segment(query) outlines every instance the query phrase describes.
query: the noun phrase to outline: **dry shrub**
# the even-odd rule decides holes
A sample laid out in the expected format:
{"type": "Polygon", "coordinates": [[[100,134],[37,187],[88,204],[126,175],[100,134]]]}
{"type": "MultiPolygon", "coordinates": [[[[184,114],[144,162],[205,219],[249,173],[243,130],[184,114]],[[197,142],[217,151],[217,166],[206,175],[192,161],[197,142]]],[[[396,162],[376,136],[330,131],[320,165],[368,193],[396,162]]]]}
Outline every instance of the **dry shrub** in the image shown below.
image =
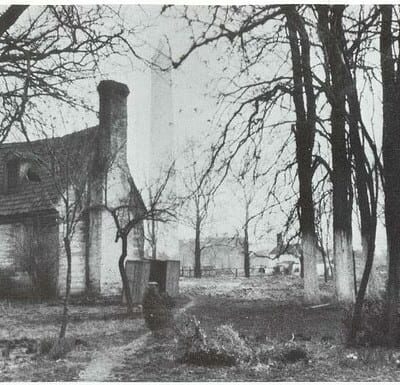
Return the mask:
{"type": "Polygon", "coordinates": [[[256,360],[260,363],[274,366],[284,364],[282,365],[292,364],[300,361],[307,362],[309,361],[310,355],[306,348],[302,345],[296,342],[292,341],[283,344],[274,342],[269,340],[268,343],[258,346],[255,352],[255,356],[256,360]]]}
{"type": "Polygon", "coordinates": [[[306,349],[302,346],[294,344],[288,344],[283,347],[283,348],[279,353],[277,357],[278,360],[285,364],[290,364],[295,363],[299,361],[303,361],[307,362],[309,358],[309,355],[306,349]]]}
{"type": "Polygon", "coordinates": [[[86,346],[86,343],[82,340],[71,337],[66,337],[62,339],[57,338],[53,337],[44,337],[39,341],[38,348],[38,354],[48,356],[50,359],[57,360],[64,357],[71,351],[75,349],[78,345],[82,345],[86,346]]]}
{"type": "Polygon", "coordinates": [[[257,346],[255,350],[255,357],[258,362],[264,364],[268,364],[268,365],[274,360],[275,356],[275,349],[274,345],[267,343],[269,344],[262,344],[257,346]]]}
{"type": "MultiPolygon", "coordinates": [[[[362,320],[360,329],[357,334],[355,341],[351,341],[352,344],[356,346],[368,346],[372,347],[377,346],[384,346],[393,345],[393,341],[388,341],[386,333],[387,329],[387,322],[385,312],[385,301],[380,299],[378,300],[366,300],[363,305],[362,320]]],[[[343,325],[346,336],[349,336],[352,324],[353,308],[349,308],[345,310],[345,314],[343,320],[343,325]]],[[[399,346],[400,340],[400,322],[398,325],[398,339],[395,344],[399,346]]]]}
{"type": "Polygon", "coordinates": [[[48,355],[54,345],[56,339],[53,337],[42,337],[39,342],[39,346],[38,350],[40,355],[48,355]]]}
{"type": "Polygon", "coordinates": [[[253,355],[252,351],[245,342],[233,328],[229,325],[222,325],[217,327],[208,337],[203,328],[201,328],[200,323],[195,317],[191,317],[184,320],[177,331],[178,335],[177,344],[177,360],[182,363],[186,363],[204,366],[230,366],[249,361],[253,355]]]}

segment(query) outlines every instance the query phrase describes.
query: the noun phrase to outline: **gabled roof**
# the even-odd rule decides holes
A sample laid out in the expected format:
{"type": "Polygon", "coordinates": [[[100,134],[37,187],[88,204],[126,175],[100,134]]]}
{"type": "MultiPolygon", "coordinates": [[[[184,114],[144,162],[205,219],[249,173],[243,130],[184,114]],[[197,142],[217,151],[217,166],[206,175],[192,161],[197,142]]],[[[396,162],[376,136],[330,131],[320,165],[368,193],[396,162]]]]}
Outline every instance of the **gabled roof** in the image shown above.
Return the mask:
{"type": "Polygon", "coordinates": [[[295,256],[300,254],[301,250],[301,246],[298,244],[279,244],[281,245],[277,245],[269,252],[270,256],[271,254],[278,255],[288,254],[295,255],[295,256]]]}
{"type": "Polygon", "coordinates": [[[5,143],[0,145],[0,183],[2,187],[0,191],[0,216],[8,216],[53,209],[59,200],[64,186],[67,186],[67,182],[74,175],[85,174],[98,148],[98,127],[96,126],[60,137],[26,142],[5,143]],[[24,181],[15,191],[6,191],[6,182],[7,162],[12,159],[19,159],[35,163],[41,182],[24,181]]]}

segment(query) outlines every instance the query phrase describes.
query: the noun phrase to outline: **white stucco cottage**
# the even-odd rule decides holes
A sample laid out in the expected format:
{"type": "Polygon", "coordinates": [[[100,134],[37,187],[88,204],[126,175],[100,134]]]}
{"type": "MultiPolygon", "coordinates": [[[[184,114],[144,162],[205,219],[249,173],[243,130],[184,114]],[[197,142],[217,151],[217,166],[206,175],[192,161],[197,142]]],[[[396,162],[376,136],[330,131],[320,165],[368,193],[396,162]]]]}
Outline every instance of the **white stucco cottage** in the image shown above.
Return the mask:
{"type": "MultiPolygon", "coordinates": [[[[79,203],[86,206],[77,224],[71,247],[72,251],[72,294],[116,295],[120,293],[122,288],[118,267],[118,259],[121,251],[119,243],[115,243],[116,229],[112,216],[104,206],[115,207],[128,201],[133,215],[144,209],[143,202],[130,174],[127,162],[127,99],[129,91],[126,85],[112,81],[102,81],[98,87],[100,101],[98,126],[75,132],[66,136],[30,142],[7,143],[0,146],[0,295],[27,294],[34,292],[43,296],[62,295],[65,286],[66,260],[63,244],[63,220],[65,207],[62,198],[68,190],[70,198],[75,196],[70,176],[85,178],[85,198],[79,203]]],[[[128,250],[128,259],[143,259],[143,224],[139,224],[131,233],[128,250]]]]}

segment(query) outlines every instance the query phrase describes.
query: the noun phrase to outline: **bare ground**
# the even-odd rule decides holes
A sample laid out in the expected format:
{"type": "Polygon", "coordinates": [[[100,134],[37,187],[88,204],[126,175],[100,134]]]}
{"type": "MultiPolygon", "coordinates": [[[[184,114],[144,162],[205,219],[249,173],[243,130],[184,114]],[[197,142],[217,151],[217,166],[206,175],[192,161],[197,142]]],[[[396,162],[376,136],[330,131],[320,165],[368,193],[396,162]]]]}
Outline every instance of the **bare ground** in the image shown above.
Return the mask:
{"type": "MultiPolygon", "coordinates": [[[[195,315],[206,330],[211,330],[222,324],[231,324],[253,349],[268,344],[273,348],[293,339],[307,350],[310,359],[291,364],[255,362],[229,367],[207,367],[177,363],[175,357],[176,342],[173,337],[158,339],[148,334],[139,311],[134,319],[127,318],[124,307],[117,305],[75,305],[71,307],[72,320],[68,330],[69,336],[78,339],[79,343],[64,359],[55,362],[44,356],[28,353],[25,339],[37,340],[57,333],[61,311],[61,305],[32,304],[0,302],[0,352],[4,341],[17,341],[7,357],[0,357],[0,381],[239,381],[400,381],[397,351],[383,349],[348,349],[343,345],[342,328],[343,311],[334,305],[318,309],[310,309],[302,304],[302,290],[300,278],[290,277],[256,277],[249,280],[238,278],[185,279],[180,282],[181,296],[177,301],[176,314],[185,312],[195,315]],[[190,297],[195,300],[188,303],[190,297]]],[[[331,284],[320,283],[326,302],[331,302],[333,289],[331,284]]]]}

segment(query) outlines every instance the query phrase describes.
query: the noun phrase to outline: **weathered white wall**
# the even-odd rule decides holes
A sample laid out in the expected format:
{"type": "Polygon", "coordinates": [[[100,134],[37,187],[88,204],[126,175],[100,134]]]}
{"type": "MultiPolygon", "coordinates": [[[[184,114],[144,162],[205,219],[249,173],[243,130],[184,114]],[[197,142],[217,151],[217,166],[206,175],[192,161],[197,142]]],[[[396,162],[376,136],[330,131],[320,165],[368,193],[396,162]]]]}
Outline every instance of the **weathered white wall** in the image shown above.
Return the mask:
{"type": "MultiPolygon", "coordinates": [[[[101,294],[106,296],[111,295],[116,295],[120,294],[122,290],[122,286],[118,264],[118,261],[121,254],[121,241],[115,242],[116,230],[114,221],[111,215],[104,209],[101,216],[101,244],[100,281],[100,286],[101,294]]],[[[141,259],[141,244],[138,239],[140,232],[132,230],[128,238],[128,254],[127,259],[133,260],[137,259],[141,259]]]]}
{"type": "Polygon", "coordinates": [[[15,232],[19,228],[17,224],[2,224],[0,227],[0,269],[4,270],[16,267],[15,266],[15,257],[13,256],[14,242],[14,236],[15,232]]]}
{"type": "Polygon", "coordinates": [[[100,281],[101,295],[115,295],[121,293],[121,286],[118,265],[118,260],[121,253],[121,248],[120,243],[115,243],[116,228],[112,216],[105,210],[103,209],[101,219],[101,246],[100,281]]]}
{"type": "Polygon", "coordinates": [[[102,209],[92,209],[88,215],[89,219],[88,243],[87,247],[88,257],[88,266],[89,270],[88,274],[89,278],[89,291],[95,294],[100,294],[100,285],[101,263],[101,242],[102,220],[102,209]]]}
{"type": "MultiPolygon", "coordinates": [[[[71,246],[71,253],[72,257],[71,264],[71,294],[73,295],[85,293],[86,287],[86,280],[85,257],[86,252],[85,231],[85,223],[81,221],[76,226],[75,232],[72,239],[71,246]]],[[[60,223],[59,230],[59,239],[60,247],[59,262],[58,285],[58,289],[59,295],[64,295],[66,286],[67,260],[63,241],[64,233],[64,225],[60,223]]]]}

